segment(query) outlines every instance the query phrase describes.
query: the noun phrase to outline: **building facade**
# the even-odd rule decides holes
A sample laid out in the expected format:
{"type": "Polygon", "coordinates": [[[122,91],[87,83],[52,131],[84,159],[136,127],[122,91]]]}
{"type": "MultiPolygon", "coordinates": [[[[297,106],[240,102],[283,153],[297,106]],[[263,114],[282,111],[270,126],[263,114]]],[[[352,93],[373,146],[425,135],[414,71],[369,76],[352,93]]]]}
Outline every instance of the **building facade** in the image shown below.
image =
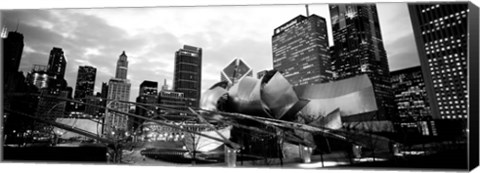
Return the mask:
{"type": "Polygon", "coordinates": [[[201,92],[201,83],[202,61],[202,50],[201,48],[185,45],[184,45],[183,49],[178,50],[175,54],[174,80],[173,88],[175,92],[179,92],[183,93],[186,103],[188,107],[199,107],[199,103],[201,92]]]}
{"type": "Polygon", "coordinates": [[[27,75],[27,82],[30,84],[35,86],[39,89],[48,87],[48,83],[49,77],[47,73],[47,66],[39,65],[34,65],[31,71],[27,75]]]}
{"type": "Polygon", "coordinates": [[[169,110],[171,109],[178,110],[187,110],[187,101],[185,100],[184,93],[172,91],[170,90],[163,90],[159,92],[158,98],[158,102],[161,106],[166,108],[159,108],[159,110],[158,110],[160,114],[179,114],[177,113],[171,113],[173,112],[169,110]]]}
{"type": "Polygon", "coordinates": [[[91,105],[86,105],[85,107],[85,111],[84,113],[90,118],[94,118],[96,119],[104,116],[105,114],[105,109],[96,107],[94,106],[89,106],[92,105],[102,105],[106,102],[104,98],[103,98],[98,94],[96,95],[90,95],[86,96],[85,102],[91,105]]]}
{"type": "Polygon", "coordinates": [[[54,47],[50,52],[50,53],[49,59],[47,67],[47,72],[51,75],[53,79],[64,79],[67,61],[65,57],[64,52],[61,48],[54,47]]]}
{"type": "Polygon", "coordinates": [[[23,51],[24,43],[24,35],[15,31],[13,32],[8,32],[7,38],[3,38],[3,69],[4,81],[9,81],[13,74],[17,72],[19,68],[20,63],[23,51]]]}
{"type": "Polygon", "coordinates": [[[116,71],[116,75],[115,78],[121,79],[125,79],[127,78],[128,66],[128,62],[127,57],[125,53],[125,51],[124,50],[117,61],[116,71]]]}
{"type": "Polygon", "coordinates": [[[300,15],[275,29],[272,38],[273,64],[273,69],[280,71],[291,84],[295,86],[308,85],[328,82],[331,75],[330,68],[330,56],[328,52],[328,42],[327,27],[325,19],[316,15],[305,16],[300,15]]]}
{"type": "Polygon", "coordinates": [[[157,95],[158,91],[158,83],[153,81],[148,81],[146,80],[142,82],[139,87],[139,96],[144,95],[157,95]]]}
{"type": "Polygon", "coordinates": [[[102,84],[101,93],[100,93],[102,98],[107,98],[108,96],[108,83],[104,82],[102,82],[102,84]]]}
{"type": "MultiPolygon", "coordinates": [[[[149,81],[144,81],[140,84],[139,91],[139,95],[136,99],[136,102],[139,103],[143,104],[147,104],[150,106],[144,105],[137,105],[135,108],[135,114],[138,115],[146,117],[152,117],[156,111],[158,107],[154,104],[157,104],[158,100],[158,94],[157,96],[158,88],[158,84],[157,82],[149,81]]],[[[137,118],[132,118],[132,128],[135,129],[140,126],[143,122],[143,121],[137,118]]]]}
{"type": "Polygon", "coordinates": [[[427,95],[421,67],[419,66],[409,68],[395,71],[391,72],[392,80],[392,89],[395,95],[395,102],[397,106],[399,118],[403,119],[407,119],[418,120],[423,119],[423,117],[430,116],[430,108],[427,95]]]}
{"type": "Polygon", "coordinates": [[[348,78],[362,74],[367,74],[373,84],[378,111],[369,115],[363,117],[359,117],[359,121],[368,120],[392,120],[397,118],[396,113],[393,94],[391,87],[388,62],[385,49],[383,43],[380,28],[377,12],[375,4],[329,4],[331,18],[334,46],[331,53],[335,59],[333,64],[337,80],[348,78]]]}
{"type": "Polygon", "coordinates": [[[78,70],[76,85],[75,90],[75,94],[74,98],[79,99],[85,98],[87,96],[93,96],[94,92],[95,81],[96,75],[96,68],[89,66],[80,66],[78,70]]]}
{"type": "Polygon", "coordinates": [[[433,119],[465,119],[468,117],[467,112],[468,101],[467,84],[467,60],[468,55],[467,48],[469,7],[467,3],[459,3],[437,4],[432,3],[428,4],[408,4],[414,33],[427,92],[432,112],[433,119]]]}
{"type": "Polygon", "coordinates": [[[231,85],[235,84],[237,82],[246,76],[253,76],[253,72],[251,67],[246,64],[242,59],[236,58],[228,65],[222,70],[220,74],[221,76],[221,81],[226,81],[231,85]]]}
{"type": "MultiPolygon", "coordinates": [[[[108,86],[107,101],[106,107],[112,109],[126,113],[128,113],[130,109],[130,105],[127,103],[117,102],[120,101],[129,101],[131,84],[127,77],[128,62],[127,57],[124,50],[117,61],[117,66],[116,77],[109,80],[108,86]]],[[[128,130],[129,117],[123,114],[106,110],[105,117],[105,124],[103,133],[108,136],[112,136],[115,135],[116,131],[124,131],[128,130]]]]}

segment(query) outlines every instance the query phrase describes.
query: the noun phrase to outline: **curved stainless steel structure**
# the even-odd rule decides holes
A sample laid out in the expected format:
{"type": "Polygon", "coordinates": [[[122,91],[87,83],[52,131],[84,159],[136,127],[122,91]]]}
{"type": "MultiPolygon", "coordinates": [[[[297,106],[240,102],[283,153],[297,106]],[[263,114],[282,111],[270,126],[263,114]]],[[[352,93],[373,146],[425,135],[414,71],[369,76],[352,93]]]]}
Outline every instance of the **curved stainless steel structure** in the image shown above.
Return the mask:
{"type": "Polygon", "coordinates": [[[373,87],[371,82],[367,75],[361,75],[338,81],[327,83],[305,86],[296,87],[295,89],[299,97],[310,100],[306,107],[300,111],[302,114],[310,117],[313,119],[317,119],[321,117],[325,117],[334,110],[339,109],[340,116],[345,117],[378,110],[375,98],[373,87]]]}

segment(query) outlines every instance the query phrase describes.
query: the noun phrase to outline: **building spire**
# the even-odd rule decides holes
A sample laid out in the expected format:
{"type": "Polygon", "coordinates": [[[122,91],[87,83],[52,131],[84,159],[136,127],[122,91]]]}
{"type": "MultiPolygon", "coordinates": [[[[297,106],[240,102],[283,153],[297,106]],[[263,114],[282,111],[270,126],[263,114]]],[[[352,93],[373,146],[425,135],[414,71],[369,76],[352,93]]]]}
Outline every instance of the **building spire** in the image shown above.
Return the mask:
{"type": "Polygon", "coordinates": [[[307,17],[309,17],[309,11],[308,4],[305,4],[306,12],[307,17]]]}

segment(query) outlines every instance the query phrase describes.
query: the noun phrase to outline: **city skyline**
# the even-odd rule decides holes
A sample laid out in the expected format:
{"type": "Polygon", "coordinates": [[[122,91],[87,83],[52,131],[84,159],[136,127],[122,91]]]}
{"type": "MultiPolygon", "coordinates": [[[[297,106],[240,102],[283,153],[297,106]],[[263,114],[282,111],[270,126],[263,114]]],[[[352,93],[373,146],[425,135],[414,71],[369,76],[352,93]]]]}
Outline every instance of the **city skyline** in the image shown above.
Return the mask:
{"type": "MultiPolygon", "coordinates": [[[[189,7],[129,8],[33,10],[23,10],[5,11],[3,16],[5,26],[10,30],[15,30],[18,21],[19,26],[18,32],[23,33],[25,37],[25,48],[19,70],[26,72],[30,71],[34,64],[47,64],[48,52],[53,47],[59,47],[63,49],[67,58],[67,65],[66,78],[68,85],[74,87],[76,79],[78,66],[89,65],[98,69],[95,85],[95,92],[100,92],[102,83],[114,77],[116,57],[124,50],[129,57],[129,77],[133,86],[137,86],[144,80],[150,80],[160,82],[166,78],[172,86],[174,59],[175,51],[184,44],[197,46],[203,48],[202,92],[218,80],[218,72],[234,58],[238,57],[244,59],[246,63],[251,64],[254,73],[267,69],[272,69],[271,37],[273,29],[291,18],[306,13],[304,4],[295,5],[207,7],[189,7]],[[195,16],[196,12],[207,15],[195,16]],[[145,23],[144,19],[153,19],[145,23]],[[77,20],[67,20],[73,18],[77,20]]],[[[416,51],[407,7],[405,3],[377,3],[382,33],[389,60],[390,71],[411,67],[419,64],[418,56],[416,51]]],[[[315,14],[326,18],[330,44],[332,42],[330,18],[327,4],[309,4],[310,14],[315,14]]],[[[138,94],[138,87],[133,87],[130,96],[131,102],[138,94]]]]}
{"type": "Polygon", "coordinates": [[[346,3],[278,5],[172,6],[168,7],[47,9],[33,10],[0,10],[0,36],[3,53],[4,105],[0,120],[3,124],[0,153],[4,153],[0,160],[17,161],[81,161],[125,165],[156,165],[240,167],[263,167],[319,169],[326,167],[470,169],[478,166],[478,138],[478,129],[473,128],[478,120],[478,109],[468,103],[477,102],[475,95],[477,69],[478,45],[478,8],[472,2],[430,3],[346,3]]]}

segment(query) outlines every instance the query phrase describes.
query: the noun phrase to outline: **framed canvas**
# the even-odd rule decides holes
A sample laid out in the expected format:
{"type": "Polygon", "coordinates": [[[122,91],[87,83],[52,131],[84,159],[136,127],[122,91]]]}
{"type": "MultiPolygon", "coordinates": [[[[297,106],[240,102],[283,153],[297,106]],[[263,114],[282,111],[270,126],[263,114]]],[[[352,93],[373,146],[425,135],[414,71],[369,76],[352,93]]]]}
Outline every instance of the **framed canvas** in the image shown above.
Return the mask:
{"type": "Polygon", "coordinates": [[[21,4],[0,10],[2,66],[1,139],[1,164],[27,164],[58,166],[66,169],[101,166],[110,169],[151,171],[160,167],[167,170],[188,167],[210,171],[220,167],[222,171],[243,171],[247,168],[285,170],[374,170],[453,171],[470,171],[478,166],[478,123],[479,10],[474,3],[466,1],[416,2],[218,2],[142,3],[119,1],[119,4],[37,4],[33,6],[21,4]]]}

